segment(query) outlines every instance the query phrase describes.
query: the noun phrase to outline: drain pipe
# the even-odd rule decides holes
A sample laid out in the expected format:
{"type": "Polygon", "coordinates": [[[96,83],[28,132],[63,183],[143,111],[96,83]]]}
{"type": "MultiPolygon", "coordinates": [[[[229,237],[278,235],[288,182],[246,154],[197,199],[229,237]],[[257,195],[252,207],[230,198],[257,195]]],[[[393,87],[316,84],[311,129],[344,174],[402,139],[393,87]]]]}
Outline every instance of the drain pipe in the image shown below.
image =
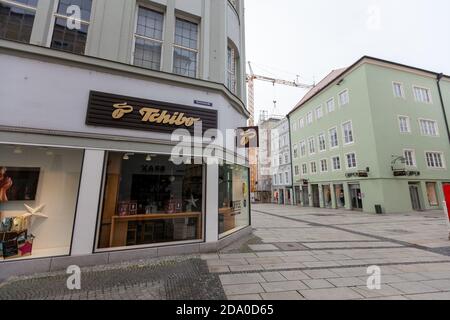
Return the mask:
{"type": "Polygon", "coordinates": [[[288,122],[289,142],[290,157],[291,167],[291,179],[292,201],[292,205],[295,206],[297,202],[296,196],[295,193],[294,186],[293,181],[294,183],[294,178],[293,159],[294,161],[293,154],[293,150],[291,132],[292,132],[291,127],[291,122],[290,115],[287,115],[288,122]]]}
{"type": "Polygon", "coordinates": [[[437,85],[440,99],[441,105],[442,110],[446,127],[448,138],[450,143],[450,132],[449,125],[446,112],[441,88],[440,83],[444,75],[445,74],[441,73],[437,75],[437,85]]]}

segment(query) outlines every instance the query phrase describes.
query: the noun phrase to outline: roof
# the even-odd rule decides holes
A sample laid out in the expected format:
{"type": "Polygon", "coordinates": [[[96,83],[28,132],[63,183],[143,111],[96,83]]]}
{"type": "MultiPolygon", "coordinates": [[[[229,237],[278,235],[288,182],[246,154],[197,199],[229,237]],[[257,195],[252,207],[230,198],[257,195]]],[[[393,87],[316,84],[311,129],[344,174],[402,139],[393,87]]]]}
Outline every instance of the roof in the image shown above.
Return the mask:
{"type": "Polygon", "coordinates": [[[450,79],[450,76],[444,74],[431,71],[398,63],[369,56],[364,56],[353,64],[346,68],[337,69],[332,71],[304,96],[296,106],[288,113],[288,117],[294,112],[320,93],[340,77],[352,70],[356,66],[362,62],[366,60],[371,60],[375,62],[378,62],[390,64],[394,66],[402,67],[418,71],[432,74],[436,76],[436,77],[440,75],[446,78],[450,79]]]}

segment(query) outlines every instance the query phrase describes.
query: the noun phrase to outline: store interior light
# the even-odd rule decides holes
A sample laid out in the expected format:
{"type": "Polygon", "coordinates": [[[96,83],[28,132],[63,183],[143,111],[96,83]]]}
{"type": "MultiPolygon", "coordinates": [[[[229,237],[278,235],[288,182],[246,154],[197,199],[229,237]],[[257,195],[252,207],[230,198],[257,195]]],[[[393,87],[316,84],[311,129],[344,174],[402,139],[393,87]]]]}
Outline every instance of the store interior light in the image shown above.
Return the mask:
{"type": "Polygon", "coordinates": [[[124,154],[123,159],[124,160],[129,160],[129,155],[128,154],[124,154]]]}
{"type": "Polygon", "coordinates": [[[47,152],[46,150],[46,155],[49,156],[53,156],[54,154],[54,152],[50,150],[48,150],[47,152]]]}
{"type": "Polygon", "coordinates": [[[24,151],[20,148],[22,147],[17,146],[14,150],[14,154],[22,154],[23,152],[24,151]]]}
{"type": "Polygon", "coordinates": [[[147,162],[152,161],[152,158],[150,154],[149,153],[146,157],[146,161],[149,161],[147,162]]]}

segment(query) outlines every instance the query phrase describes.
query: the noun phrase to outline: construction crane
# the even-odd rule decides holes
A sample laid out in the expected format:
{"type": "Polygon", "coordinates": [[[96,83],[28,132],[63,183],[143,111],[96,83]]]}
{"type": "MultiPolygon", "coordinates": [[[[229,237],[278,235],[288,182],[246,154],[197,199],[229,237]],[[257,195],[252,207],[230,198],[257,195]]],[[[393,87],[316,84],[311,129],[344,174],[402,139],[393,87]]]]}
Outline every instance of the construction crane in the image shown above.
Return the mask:
{"type": "MultiPolygon", "coordinates": [[[[272,83],[274,85],[278,84],[279,85],[289,86],[294,87],[301,89],[310,89],[314,87],[314,85],[303,84],[298,82],[299,75],[295,81],[288,81],[286,80],[273,78],[265,76],[258,75],[254,73],[250,60],[248,63],[250,74],[248,74],[246,78],[248,85],[248,109],[251,115],[249,122],[250,127],[255,125],[254,111],[255,113],[254,96],[255,91],[254,86],[254,81],[256,80],[268,82],[272,83]]],[[[273,102],[276,104],[276,101],[273,102]]]]}

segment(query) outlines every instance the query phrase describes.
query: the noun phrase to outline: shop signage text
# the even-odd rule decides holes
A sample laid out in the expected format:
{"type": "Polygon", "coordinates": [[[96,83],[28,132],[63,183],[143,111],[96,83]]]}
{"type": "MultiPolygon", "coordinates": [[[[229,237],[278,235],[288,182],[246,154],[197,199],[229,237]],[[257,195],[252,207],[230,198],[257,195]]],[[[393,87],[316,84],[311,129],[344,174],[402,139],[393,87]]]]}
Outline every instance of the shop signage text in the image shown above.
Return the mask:
{"type": "Polygon", "coordinates": [[[212,110],[180,105],[164,102],[147,100],[99,92],[91,91],[87,113],[86,124],[89,125],[110,127],[127,129],[153,131],[168,133],[172,133],[175,129],[186,129],[191,132],[194,130],[194,125],[201,122],[203,132],[210,129],[217,129],[217,110],[212,110]]]}

